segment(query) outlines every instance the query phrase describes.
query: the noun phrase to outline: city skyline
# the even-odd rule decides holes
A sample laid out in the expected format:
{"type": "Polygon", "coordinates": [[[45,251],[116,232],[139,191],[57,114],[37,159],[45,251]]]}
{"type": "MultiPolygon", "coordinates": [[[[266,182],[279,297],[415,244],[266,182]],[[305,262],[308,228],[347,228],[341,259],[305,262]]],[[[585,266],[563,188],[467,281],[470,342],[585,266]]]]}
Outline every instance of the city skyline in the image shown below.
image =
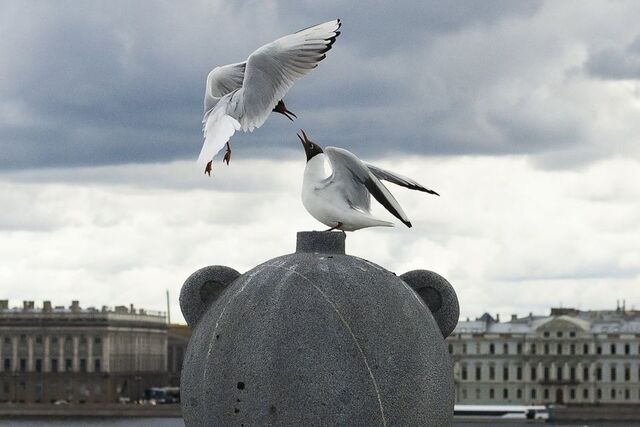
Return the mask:
{"type": "Polygon", "coordinates": [[[349,232],[346,252],[369,260],[399,274],[422,267],[446,276],[458,293],[462,318],[480,316],[483,312],[524,315],[561,304],[586,309],[610,309],[616,300],[626,299],[628,308],[640,306],[640,197],[640,65],[640,31],[635,24],[640,8],[636,2],[464,2],[465,7],[437,2],[359,5],[331,2],[318,5],[281,1],[226,4],[217,0],[185,3],[97,2],[82,5],[72,2],[4,2],[0,8],[0,206],[0,274],[3,298],[13,301],[78,300],[84,305],[128,305],[165,311],[165,289],[170,290],[172,319],[182,321],[178,305],[179,287],[195,269],[218,263],[244,272],[269,258],[294,251],[296,231],[326,228],[304,212],[299,196],[305,156],[294,134],[301,127],[319,144],[344,146],[363,159],[413,178],[442,195],[431,199],[396,187],[392,189],[415,227],[349,232]],[[264,42],[334,17],[343,20],[342,34],[325,60],[286,95],[287,104],[300,118],[294,123],[273,114],[262,129],[234,137],[234,158],[229,168],[218,159],[209,179],[195,163],[201,144],[202,95],[206,73],[215,66],[240,60],[264,42]]]}

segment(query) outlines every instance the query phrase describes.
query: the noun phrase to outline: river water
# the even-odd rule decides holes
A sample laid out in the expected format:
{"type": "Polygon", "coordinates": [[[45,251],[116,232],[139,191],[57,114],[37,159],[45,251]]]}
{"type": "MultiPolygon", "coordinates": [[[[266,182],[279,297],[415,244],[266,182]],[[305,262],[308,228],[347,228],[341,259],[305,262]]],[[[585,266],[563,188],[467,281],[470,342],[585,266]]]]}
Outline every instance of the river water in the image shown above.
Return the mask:
{"type": "MultiPolygon", "coordinates": [[[[33,427],[78,427],[82,426],[95,427],[184,427],[183,419],[177,418],[106,418],[102,419],[98,418],[64,418],[49,420],[38,418],[17,418],[13,419],[0,419],[0,426],[33,427]]],[[[626,427],[637,426],[637,423],[594,423],[560,424],[550,423],[546,424],[538,423],[501,423],[496,423],[500,427],[507,427],[562,426],[605,427],[626,427]]],[[[493,425],[493,423],[454,423],[454,427],[487,427],[493,425]]]]}

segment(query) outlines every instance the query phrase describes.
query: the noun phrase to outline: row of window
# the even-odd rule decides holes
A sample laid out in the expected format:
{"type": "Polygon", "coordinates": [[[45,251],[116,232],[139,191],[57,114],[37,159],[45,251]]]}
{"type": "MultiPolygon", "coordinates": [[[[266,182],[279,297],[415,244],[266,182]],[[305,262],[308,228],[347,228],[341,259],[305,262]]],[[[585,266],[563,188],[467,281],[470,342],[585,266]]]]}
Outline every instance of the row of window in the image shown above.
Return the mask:
{"type": "MultiPolygon", "coordinates": [[[[623,393],[624,400],[631,400],[631,389],[625,389],[623,391],[612,388],[609,394],[609,398],[612,400],[616,400],[619,393],[623,393]]],[[[569,398],[574,401],[577,397],[577,393],[575,388],[571,388],[569,391],[569,398]]],[[[505,388],[502,391],[502,400],[508,400],[510,397],[509,389],[505,388]]],[[[550,399],[550,392],[548,388],[543,389],[543,394],[542,398],[547,401],[550,399]]],[[[590,398],[589,389],[582,389],[582,399],[587,400],[590,398]]],[[[522,389],[516,389],[515,398],[519,400],[523,398],[523,393],[522,389]]],[[[530,389],[530,399],[537,400],[537,389],[530,389]]],[[[469,399],[467,389],[461,389],[461,396],[463,400],[469,399]]],[[[603,397],[603,390],[599,388],[596,391],[596,399],[601,400],[603,397]]],[[[496,399],[496,390],[492,388],[489,391],[489,399],[496,399]]],[[[481,393],[480,389],[475,389],[475,400],[481,400],[481,393]]]]}
{"type": "MultiPolygon", "coordinates": [[[[51,345],[55,345],[59,344],[59,339],[64,339],[65,343],[72,343],[72,337],[70,336],[61,337],[53,336],[50,340],[51,345]]],[[[88,338],[84,336],[80,336],[79,341],[80,345],[87,345],[88,341],[88,338]]],[[[35,336],[35,344],[43,344],[43,336],[35,336]]],[[[101,337],[94,337],[93,340],[94,345],[100,345],[102,341],[101,337]]],[[[19,336],[19,343],[26,343],[27,339],[26,335],[23,334],[19,336]]],[[[4,336],[4,344],[11,344],[13,339],[9,336],[4,336]]]]}
{"type": "MultiPolygon", "coordinates": [[[[615,366],[611,366],[609,374],[609,380],[613,382],[620,380],[631,381],[631,369],[628,365],[620,369],[615,366]],[[622,374],[618,377],[618,371],[622,374]]],[[[582,374],[582,380],[594,380],[598,381],[603,380],[603,368],[597,365],[593,371],[593,375],[590,376],[590,367],[584,366],[582,374]]],[[[576,371],[576,367],[572,366],[568,367],[568,378],[564,376],[565,372],[562,366],[557,366],[555,379],[566,379],[573,381],[577,381],[576,371]]],[[[542,370],[542,378],[538,378],[538,371],[537,366],[530,366],[530,380],[534,381],[540,379],[548,381],[550,378],[550,366],[544,366],[542,370]]],[[[523,368],[517,365],[516,369],[515,378],[510,378],[510,372],[509,367],[502,367],[502,381],[509,381],[510,379],[523,380],[523,368]]],[[[467,364],[461,364],[460,376],[462,380],[466,380],[470,379],[467,364]]],[[[494,365],[489,365],[488,374],[488,380],[496,380],[496,369],[494,365]]],[[[483,379],[481,366],[475,366],[475,380],[479,381],[483,379]]],[[[640,381],[640,368],[637,374],[637,380],[640,381]]]]}
{"type": "MultiPolygon", "coordinates": [[[[64,359],[64,365],[61,366],[57,358],[52,358],[50,361],[50,372],[69,372],[73,371],[73,362],[71,358],[64,359]]],[[[27,360],[21,357],[18,364],[18,370],[21,372],[27,372],[27,360]]],[[[36,372],[43,372],[43,360],[39,358],[35,359],[34,370],[36,372]]],[[[81,358],[79,361],[79,372],[87,372],[87,359],[81,358]]],[[[9,358],[4,358],[4,371],[12,371],[12,360],[9,358]]],[[[101,372],[101,359],[94,359],[94,372],[101,372]]]]}
{"type": "MultiPolygon", "coordinates": [[[[564,354],[569,355],[583,354],[586,355],[590,354],[590,346],[587,342],[581,346],[572,343],[568,345],[561,343],[553,344],[545,343],[542,347],[543,352],[541,354],[555,354],[560,355],[564,354]],[[583,352],[578,353],[579,349],[583,352]]],[[[511,353],[509,343],[503,343],[501,354],[523,354],[523,343],[517,343],[515,353],[511,353]]],[[[631,343],[625,343],[620,354],[631,355],[631,343]]],[[[613,355],[618,354],[617,350],[618,344],[612,342],[609,346],[609,354],[613,355]]],[[[529,345],[529,354],[538,354],[538,348],[535,342],[529,345]]],[[[490,343],[488,349],[488,354],[496,354],[497,347],[494,343],[490,343]]],[[[594,353],[599,355],[603,354],[603,345],[597,345],[594,353]]],[[[468,354],[468,349],[467,343],[462,343],[461,350],[461,354],[468,354]]],[[[450,354],[456,354],[456,348],[453,344],[449,343],[448,348],[450,354]]],[[[477,341],[475,354],[481,354],[481,343],[477,341]]],[[[640,353],[640,344],[638,344],[638,353],[640,353]]]]}

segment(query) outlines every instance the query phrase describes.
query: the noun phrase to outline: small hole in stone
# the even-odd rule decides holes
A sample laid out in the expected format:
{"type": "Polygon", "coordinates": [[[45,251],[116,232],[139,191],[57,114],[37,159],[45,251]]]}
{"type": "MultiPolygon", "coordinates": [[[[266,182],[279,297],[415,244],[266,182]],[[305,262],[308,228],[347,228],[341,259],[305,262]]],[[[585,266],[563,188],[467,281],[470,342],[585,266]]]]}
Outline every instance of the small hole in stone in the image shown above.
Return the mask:
{"type": "Polygon", "coordinates": [[[269,409],[269,410],[271,414],[275,414],[277,410],[275,406],[273,405],[271,405],[269,409]]]}
{"type": "Polygon", "coordinates": [[[236,413],[236,414],[240,412],[241,411],[237,408],[234,408],[234,413],[236,413]]]}
{"type": "Polygon", "coordinates": [[[332,256],[327,256],[327,258],[331,259],[334,257],[332,256]]]}
{"type": "Polygon", "coordinates": [[[239,382],[237,383],[237,387],[239,390],[243,390],[245,387],[245,386],[244,382],[239,382]]]}
{"type": "Polygon", "coordinates": [[[241,401],[239,398],[235,400],[238,402],[242,402],[241,401]]]}
{"type": "Polygon", "coordinates": [[[215,339],[216,338],[217,341],[219,339],[219,335],[216,335],[215,339]]]}

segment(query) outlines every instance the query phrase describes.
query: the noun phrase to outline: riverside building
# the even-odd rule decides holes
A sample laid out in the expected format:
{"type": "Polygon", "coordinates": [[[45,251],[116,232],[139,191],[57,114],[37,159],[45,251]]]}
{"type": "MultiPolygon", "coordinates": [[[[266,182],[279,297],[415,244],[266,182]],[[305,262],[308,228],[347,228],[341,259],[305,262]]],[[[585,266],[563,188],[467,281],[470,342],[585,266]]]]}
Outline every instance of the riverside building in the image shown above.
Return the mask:
{"type": "Polygon", "coordinates": [[[640,311],[626,311],[624,305],[613,311],[581,311],[569,308],[552,308],[549,316],[529,316],[522,318],[512,315],[509,321],[502,322],[486,313],[474,321],[460,321],[447,341],[454,367],[456,403],[466,404],[640,404],[640,311]]]}
{"type": "Polygon", "coordinates": [[[25,301],[21,308],[10,308],[7,300],[0,300],[0,402],[52,402],[63,400],[76,403],[95,402],[113,402],[124,399],[134,400],[141,398],[145,388],[165,385],[167,381],[167,326],[165,314],[122,306],[111,309],[105,306],[101,308],[81,308],[78,301],[73,301],[70,307],[54,306],[45,300],[42,307],[35,307],[33,301],[25,301]]]}

